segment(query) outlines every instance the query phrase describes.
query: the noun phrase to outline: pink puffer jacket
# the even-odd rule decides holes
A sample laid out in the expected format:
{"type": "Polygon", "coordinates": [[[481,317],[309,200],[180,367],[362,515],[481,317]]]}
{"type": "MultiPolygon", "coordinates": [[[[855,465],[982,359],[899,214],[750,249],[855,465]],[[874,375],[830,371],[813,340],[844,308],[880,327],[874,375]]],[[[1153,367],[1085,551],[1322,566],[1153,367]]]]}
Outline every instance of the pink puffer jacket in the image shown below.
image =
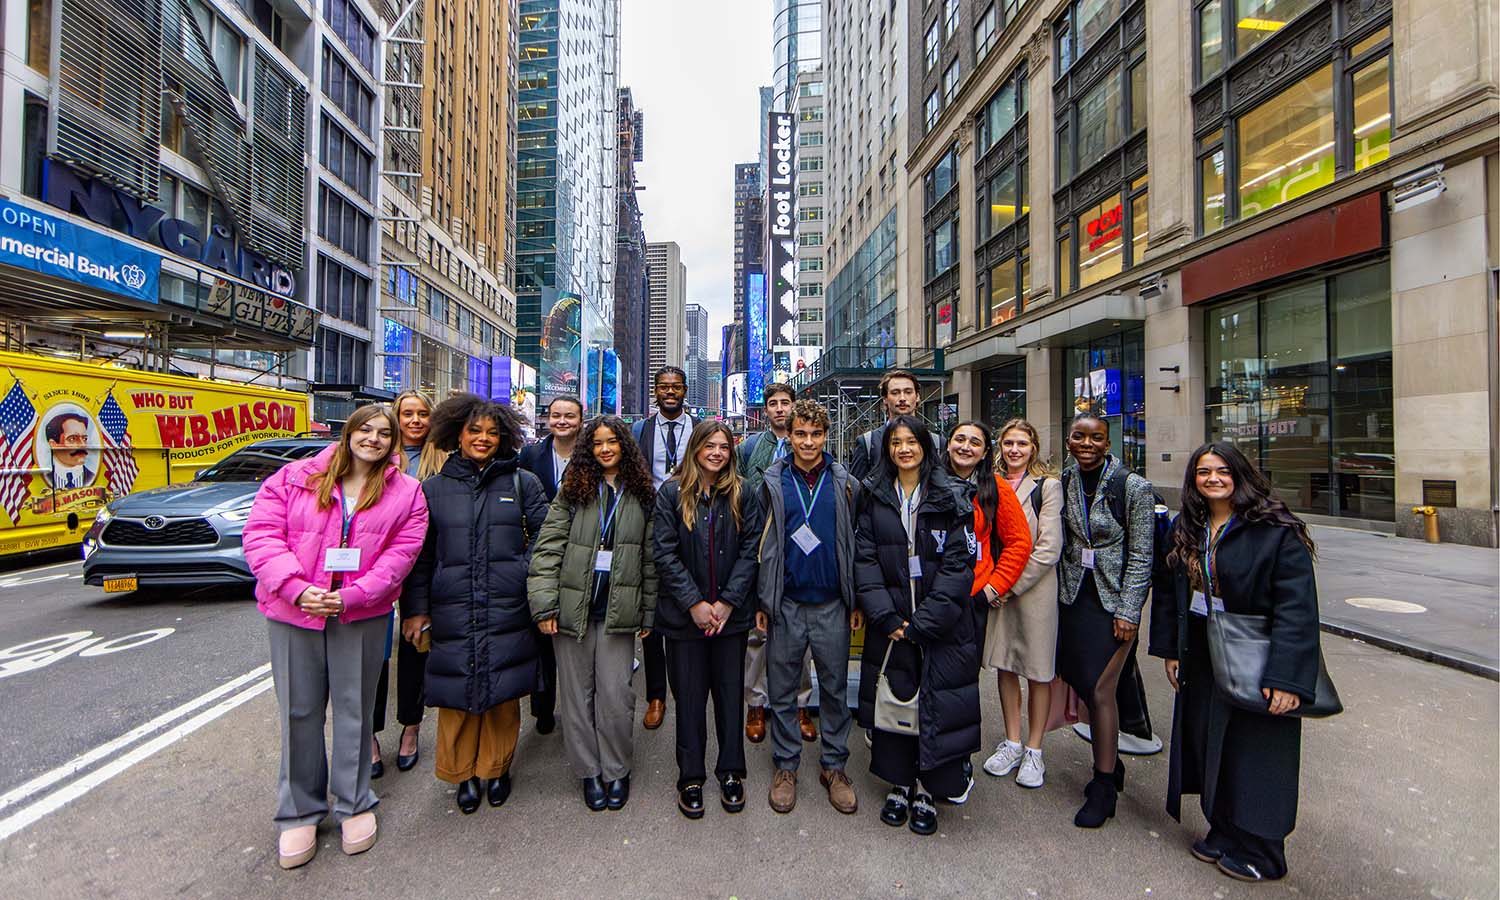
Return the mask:
{"type": "MultiPolygon", "coordinates": [[[[308,483],[311,476],[326,469],[336,447],[331,445],[314,457],[289,463],[271,476],[260,487],[243,532],[244,557],[257,579],[255,592],[260,611],[270,619],[300,627],[321,630],[325,619],[302,612],[294,602],[309,585],[330,589],[333,575],[323,570],[324,550],[340,546],[342,526],[340,492],[335,490],[331,507],[319,510],[316,490],[308,483]]],[[[428,520],[426,501],[419,482],[390,464],[384,469],[385,487],[379,504],[353,514],[348,546],[361,549],[360,567],[356,572],[344,573],[340,593],[345,605],[339,621],[351,622],[389,614],[425,540],[428,520]]]]}

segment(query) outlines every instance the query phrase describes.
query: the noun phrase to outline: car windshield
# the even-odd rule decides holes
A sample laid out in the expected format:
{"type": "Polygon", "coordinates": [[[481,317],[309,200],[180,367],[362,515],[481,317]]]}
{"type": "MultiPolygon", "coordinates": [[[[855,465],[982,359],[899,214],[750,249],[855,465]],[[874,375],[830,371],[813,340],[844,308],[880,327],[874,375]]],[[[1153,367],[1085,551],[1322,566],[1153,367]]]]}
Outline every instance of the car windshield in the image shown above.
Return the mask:
{"type": "Polygon", "coordinates": [[[199,482],[244,482],[259,483],[292,460],[286,457],[248,450],[244,450],[235,453],[211,467],[203,471],[195,480],[199,482]]]}

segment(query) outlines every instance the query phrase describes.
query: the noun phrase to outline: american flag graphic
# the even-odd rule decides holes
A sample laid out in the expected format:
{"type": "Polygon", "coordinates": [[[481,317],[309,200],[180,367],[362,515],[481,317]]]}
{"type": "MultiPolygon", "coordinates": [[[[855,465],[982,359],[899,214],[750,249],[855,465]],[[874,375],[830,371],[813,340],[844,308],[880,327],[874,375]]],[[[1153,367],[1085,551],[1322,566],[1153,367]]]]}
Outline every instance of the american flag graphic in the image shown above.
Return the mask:
{"type": "Polygon", "coordinates": [[[16,523],[31,480],[31,470],[35,469],[34,435],[37,422],[36,410],[19,381],[15,380],[12,387],[0,403],[0,502],[12,523],[16,523]]]}
{"type": "Polygon", "coordinates": [[[103,435],[103,459],[106,469],[106,475],[113,494],[118,497],[128,494],[138,474],[138,468],[134,459],[127,418],[114,396],[112,387],[99,411],[99,421],[103,435]]]}

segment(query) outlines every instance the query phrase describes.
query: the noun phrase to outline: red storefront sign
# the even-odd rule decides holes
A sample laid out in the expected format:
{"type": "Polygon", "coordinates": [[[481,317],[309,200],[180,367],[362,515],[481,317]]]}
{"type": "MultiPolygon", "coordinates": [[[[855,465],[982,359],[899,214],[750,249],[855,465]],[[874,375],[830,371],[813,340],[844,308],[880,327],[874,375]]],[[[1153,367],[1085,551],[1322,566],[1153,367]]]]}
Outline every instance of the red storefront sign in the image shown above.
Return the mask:
{"type": "Polygon", "coordinates": [[[1191,305],[1272,279],[1352,256],[1380,249],[1386,243],[1383,195],[1377,191],[1306,215],[1265,232],[1248,237],[1193,261],[1182,269],[1182,300],[1185,305],[1191,305]]]}
{"type": "Polygon", "coordinates": [[[1092,253],[1112,241],[1120,238],[1123,233],[1123,206],[1117,203],[1113,208],[1105,212],[1097,218],[1085,222],[1084,227],[1089,240],[1087,249],[1092,253]]]}

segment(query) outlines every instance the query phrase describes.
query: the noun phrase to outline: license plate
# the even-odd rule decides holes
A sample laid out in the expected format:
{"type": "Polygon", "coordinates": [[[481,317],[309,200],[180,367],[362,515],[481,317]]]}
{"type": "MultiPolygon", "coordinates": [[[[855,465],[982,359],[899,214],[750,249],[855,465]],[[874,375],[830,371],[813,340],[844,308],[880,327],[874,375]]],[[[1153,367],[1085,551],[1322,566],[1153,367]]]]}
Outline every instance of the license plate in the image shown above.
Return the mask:
{"type": "Polygon", "coordinates": [[[126,592],[138,590],[138,578],[134,575],[103,579],[103,591],[112,593],[117,592],[126,592]]]}

